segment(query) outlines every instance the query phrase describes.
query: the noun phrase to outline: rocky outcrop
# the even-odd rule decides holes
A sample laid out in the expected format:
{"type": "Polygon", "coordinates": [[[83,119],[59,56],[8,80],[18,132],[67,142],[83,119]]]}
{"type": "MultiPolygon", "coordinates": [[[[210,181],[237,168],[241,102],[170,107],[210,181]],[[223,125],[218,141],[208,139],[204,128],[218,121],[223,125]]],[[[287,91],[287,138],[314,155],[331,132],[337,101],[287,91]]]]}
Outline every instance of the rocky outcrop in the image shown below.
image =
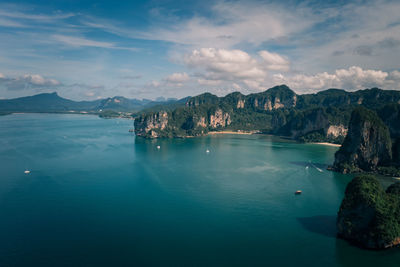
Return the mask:
{"type": "Polygon", "coordinates": [[[333,115],[328,113],[325,108],[313,108],[315,109],[310,109],[303,112],[292,112],[293,115],[286,116],[281,112],[275,112],[272,121],[274,127],[279,129],[277,133],[283,135],[306,142],[326,142],[326,141],[338,143],[342,142],[347,133],[347,128],[342,124],[333,124],[333,115]],[[289,122],[285,119],[289,117],[289,122]]]}
{"type": "Polygon", "coordinates": [[[291,90],[287,86],[281,85],[283,86],[278,86],[270,89],[262,94],[254,94],[249,96],[250,102],[254,109],[261,109],[267,111],[271,111],[283,108],[291,108],[296,107],[297,101],[297,95],[291,90]]]}
{"type": "Polygon", "coordinates": [[[217,96],[210,93],[205,93],[191,98],[186,102],[186,106],[189,107],[196,107],[205,104],[216,104],[219,102],[219,98],[217,96]]]}
{"type": "Polygon", "coordinates": [[[327,115],[321,107],[316,109],[310,110],[306,112],[298,114],[288,125],[290,127],[288,131],[291,135],[292,138],[297,138],[311,132],[321,130],[322,133],[326,132],[330,125],[327,115]]]}
{"type": "Polygon", "coordinates": [[[328,137],[337,138],[341,136],[345,137],[347,134],[348,129],[342,125],[330,125],[326,131],[326,136],[328,137]]]}
{"type": "Polygon", "coordinates": [[[236,106],[237,109],[241,109],[244,108],[245,102],[245,100],[241,99],[239,99],[236,106]]]}
{"type": "Polygon", "coordinates": [[[203,128],[207,127],[207,125],[205,117],[200,117],[197,122],[197,126],[199,127],[203,127],[203,128]]]}
{"type": "Polygon", "coordinates": [[[224,113],[221,109],[217,109],[214,114],[210,115],[209,124],[210,127],[212,128],[225,127],[230,125],[231,123],[231,119],[229,114],[225,112],[224,113]]]}
{"type": "Polygon", "coordinates": [[[337,224],[338,236],[368,249],[383,249],[399,245],[400,243],[400,183],[393,184],[385,192],[377,179],[372,176],[361,176],[353,179],[348,185],[345,192],[345,196],[342,202],[338,213],[337,224]]]}
{"type": "Polygon", "coordinates": [[[165,111],[162,111],[154,113],[150,114],[145,115],[147,116],[142,116],[136,119],[135,120],[134,125],[135,123],[135,131],[136,135],[141,136],[155,138],[159,137],[159,136],[158,132],[163,130],[167,127],[168,123],[168,113],[165,111]]]}
{"type": "Polygon", "coordinates": [[[341,147],[335,154],[335,161],[333,167],[334,170],[345,173],[362,171],[373,172],[377,170],[378,166],[383,166],[389,164],[392,159],[392,144],[388,128],[382,121],[375,112],[362,107],[358,107],[353,111],[349,125],[348,133],[341,147]]]}

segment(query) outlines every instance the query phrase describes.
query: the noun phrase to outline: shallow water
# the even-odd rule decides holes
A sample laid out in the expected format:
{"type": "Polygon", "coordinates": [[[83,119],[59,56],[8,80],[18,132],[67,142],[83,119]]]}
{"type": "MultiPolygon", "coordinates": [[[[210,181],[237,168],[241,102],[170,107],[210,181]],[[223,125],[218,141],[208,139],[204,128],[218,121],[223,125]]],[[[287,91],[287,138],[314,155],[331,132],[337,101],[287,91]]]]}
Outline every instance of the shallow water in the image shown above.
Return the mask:
{"type": "Polygon", "coordinates": [[[219,266],[223,265],[270,266],[399,266],[400,250],[394,249],[378,252],[359,249],[335,237],[335,219],[345,188],[351,177],[327,171],[326,166],[332,163],[336,147],[288,142],[275,137],[258,135],[220,135],[183,139],[145,140],[128,133],[133,124],[131,120],[113,119],[101,119],[94,116],[35,114],[16,114],[0,117],[0,266],[114,266],[119,265],[188,266],[219,266]],[[295,190],[303,190],[303,195],[294,196],[295,190]],[[23,174],[27,168],[31,174],[23,174]]]}

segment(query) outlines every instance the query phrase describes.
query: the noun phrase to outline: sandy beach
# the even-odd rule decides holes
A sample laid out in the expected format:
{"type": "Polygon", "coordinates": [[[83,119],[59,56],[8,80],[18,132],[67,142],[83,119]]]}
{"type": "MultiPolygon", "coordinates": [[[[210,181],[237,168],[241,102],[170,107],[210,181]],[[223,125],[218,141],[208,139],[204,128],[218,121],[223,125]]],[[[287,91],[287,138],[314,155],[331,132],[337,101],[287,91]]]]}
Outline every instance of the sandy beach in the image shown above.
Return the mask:
{"type": "Polygon", "coordinates": [[[341,145],[340,144],[336,144],[325,142],[315,142],[311,144],[325,145],[329,146],[340,147],[341,145]]]}
{"type": "Polygon", "coordinates": [[[233,134],[250,135],[255,133],[257,132],[251,132],[239,131],[241,132],[233,131],[212,131],[207,133],[208,135],[223,134],[233,134]]]}

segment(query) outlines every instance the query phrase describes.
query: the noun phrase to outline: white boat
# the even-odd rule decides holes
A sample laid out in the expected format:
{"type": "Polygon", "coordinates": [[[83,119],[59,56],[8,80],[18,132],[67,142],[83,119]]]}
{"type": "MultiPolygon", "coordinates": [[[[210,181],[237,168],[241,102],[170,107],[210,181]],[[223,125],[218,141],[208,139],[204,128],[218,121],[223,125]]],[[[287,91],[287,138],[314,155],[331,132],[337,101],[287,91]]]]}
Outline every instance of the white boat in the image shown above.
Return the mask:
{"type": "Polygon", "coordinates": [[[157,148],[158,149],[162,148],[158,145],[157,148]]]}
{"type": "Polygon", "coordinates": [[[24,172],[25,174],[29,174],[31,172],[29,170],[25,170],[24,172]]]}
{"type": "Polygon", "coordinates": [[[206,153],[210,153],[210,152],[207,148],[206,153]]]}

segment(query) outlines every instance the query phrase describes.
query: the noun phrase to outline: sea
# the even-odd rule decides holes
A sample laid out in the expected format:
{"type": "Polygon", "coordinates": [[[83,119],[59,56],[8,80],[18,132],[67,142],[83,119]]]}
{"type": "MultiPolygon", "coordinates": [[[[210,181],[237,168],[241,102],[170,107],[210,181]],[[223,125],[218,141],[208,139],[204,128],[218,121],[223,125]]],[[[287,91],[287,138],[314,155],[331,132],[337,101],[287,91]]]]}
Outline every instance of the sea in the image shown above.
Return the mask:
{"type": "Polygon", "coordinates": [[[0,117],[0,266],[325,266],[400,266],[400,249],[376,251],[362,249],[336,237],[336,217],[347,185],[353,176],[328,171],[327,166],[333,162],[337,147],[315,144],[302,144],[268,135],[217,135],[180,139],[143,139],[128,131],[133,128],[133,121],[126,119],[104,119],[91,115],[59,114],[14,114],[0,117]],[[300,189],[302,194],[294,195],[300,189]]]}

